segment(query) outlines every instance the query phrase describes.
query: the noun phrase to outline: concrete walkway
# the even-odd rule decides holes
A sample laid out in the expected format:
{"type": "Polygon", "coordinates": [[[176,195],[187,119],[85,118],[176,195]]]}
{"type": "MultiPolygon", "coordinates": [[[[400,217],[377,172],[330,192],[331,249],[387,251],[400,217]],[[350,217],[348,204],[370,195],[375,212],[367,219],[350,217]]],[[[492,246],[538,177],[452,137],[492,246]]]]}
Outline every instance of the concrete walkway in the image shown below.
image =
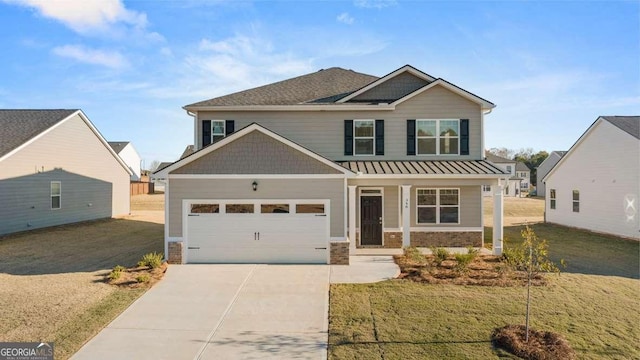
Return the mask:
{"type": "Polygon", "coordinates": [[[398,269],[390,256],[351,257],[352,266],[304,265],[171,265],[163,279],[134,303],[76,353],[72,359],[248,359],[326,359],[328,338],[328,298],[329,282],[376,282],[397,276],[398,269]]]}

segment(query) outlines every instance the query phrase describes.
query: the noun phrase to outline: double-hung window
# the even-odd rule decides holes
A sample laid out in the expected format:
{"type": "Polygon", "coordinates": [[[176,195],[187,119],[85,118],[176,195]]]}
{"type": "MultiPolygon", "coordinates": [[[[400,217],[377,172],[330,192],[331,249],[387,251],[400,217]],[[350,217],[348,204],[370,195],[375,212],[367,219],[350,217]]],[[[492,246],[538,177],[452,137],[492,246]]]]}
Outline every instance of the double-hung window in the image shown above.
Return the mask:
{"type": "Polygon", "coordinates": [[[556,209],[556,190],[554,189],[550,189],[550,195],[549,193],[550,201],[550,209],[556,209]]]}
{"type": "Polygon", "coordinates": [[[459,189],[417,189],[417,224],[455,224],[459,223],[459,189]]]}
{"type": "Polygon", "coordinates": [[[212,144],[217,142],[225,137],[225,121],[223,120],[212,120],[211,123],[211,142],[212,144]]]}
{"type": "Polygon", "coordinates": [[[460,121],[456,119],[452,120],[416,120],[416,129],[417,155],[458,155],[460,152],[460,121]]]}
{"type": "Polygon", "coordinates": [[[573,190],[572,193],[572,204],[573,212],[579,212],[580,204],[580,195],[579,190],[573,190]]]}
{"type": "Polygon", "coordinates": [[[354,120],[354,155],[374,155],[375,147],[374,145],[375,141],[375,131],[374,120],[354,120]]]}
{"type": "Polygon", "coordinates": [[[56,209],[60,209],[61,207],[61,182],[59,181],[52,181],[51,180],[50,185],[51,208],[52,210],[56,209]]]}

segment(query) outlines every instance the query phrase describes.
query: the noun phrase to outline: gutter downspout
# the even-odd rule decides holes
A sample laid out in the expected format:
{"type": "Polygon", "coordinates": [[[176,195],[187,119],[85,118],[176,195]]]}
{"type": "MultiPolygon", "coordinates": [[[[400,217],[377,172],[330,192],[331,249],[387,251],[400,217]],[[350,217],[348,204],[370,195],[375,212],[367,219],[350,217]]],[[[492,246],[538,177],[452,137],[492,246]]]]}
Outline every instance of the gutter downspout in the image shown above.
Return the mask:
{"type": "Polygon", "coordinates": [[[198,150],[197,149],[197,133],[198,129],[197,122],[197,113],[193,113],[188,110],[185,109],[186,113],[190,116],[193,117],[194,124],[193,129],[194,127],[194,141],[193,143],[194,147],[194,151],[198,150]]]}

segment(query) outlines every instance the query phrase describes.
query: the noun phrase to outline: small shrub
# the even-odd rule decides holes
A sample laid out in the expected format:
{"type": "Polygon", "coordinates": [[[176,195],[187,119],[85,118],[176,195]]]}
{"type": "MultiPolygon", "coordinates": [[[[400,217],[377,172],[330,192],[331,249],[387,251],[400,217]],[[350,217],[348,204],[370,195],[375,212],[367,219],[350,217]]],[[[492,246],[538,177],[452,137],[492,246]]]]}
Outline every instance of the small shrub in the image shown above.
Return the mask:
{"type": "Polygon", "coordinates": [[[138,276],[134,279],[139,283],[145,283],[149,282],[150,278],[151,277],[147,274],[142,274],[138,276]]]}
{"type": "Polygon", "coordinates": [[[468,269],[469,264],[476,258],[477,254],[478,253],[469,253],[465,254],[455,254],[455,258],[457,262],[456,266],[455,267],[456,271],[462,272],[466,272],[468,269]]]}
{"type": "Polygon", "coordinates": [[[408,260],[415,263],[424,263],[426,260],[424,256],[418,248],[411,246],[403,248],[404,255],[406,258],[408,260]]]}
{"type": "Polygon", "coordinates": [[[117,271],[114,269],[107,276],[109,280],[114,281],[120,278],[122,273],[121,271],[117,271]]]}
{"type": "Polygon", "coordinates": [[[440,247],[432,247],[431,250],[434,256],[434,260],[439,267],[445,259],[446,260],[449,256],[449,252],[444,248],[440,247]]]}
{"type": "Polygon", "coordinates": [[[472,246],[467,246],[467,253],[476,256],[479,254],[479,249],[477,249],[472,246]]]}
{"type": "Polygon", "coordinates": [[[163,258],[164,257],[162,253],[158,253],[154,252],[152,253],[148,253],[144,255],[137,265],[140,267],[149,267],[153,269],[157,268],[158,267],[162,264],[163,258]]]}
{"type": "Polygon", "coordinates": [[[116,265],[113,269],[112,271],[122,272],[126,271],[126,268],[125,267],[120,265],[116,265]]]}

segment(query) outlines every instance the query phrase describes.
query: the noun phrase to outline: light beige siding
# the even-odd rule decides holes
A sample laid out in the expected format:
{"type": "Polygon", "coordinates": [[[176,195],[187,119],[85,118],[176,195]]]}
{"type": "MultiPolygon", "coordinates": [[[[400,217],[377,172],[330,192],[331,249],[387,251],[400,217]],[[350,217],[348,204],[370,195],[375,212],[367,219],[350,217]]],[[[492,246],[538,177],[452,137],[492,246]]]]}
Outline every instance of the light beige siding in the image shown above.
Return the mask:
{"type": "Polygon", "coordinates": [[[330,199],[330,220],[331,224],[330,233],[332,237],[344,237],[345,228],[344,219],[344,200],[345,192],[343,179],[257,179],[250,179],[169,179],[169,237],[182,237],[182,199],[287,199],[291,200],[300,199],[330,199]],[[252,191],[252,184],[254,180],[258,183],[258,191],[252,191]]]}
{"type": "Polygon", "coordinates": [[[228,120],[235,120],[236,131],[255,122],[331,160],[395,160],[470,159],[479,160],[483,158],[481,140],[482,119],[480,106],[440,86],[436,86],[398,105],[394,111],[335,111],[289,112],[276,111],[270,112],[198,112],[197,148],[202,148],[201,120],[213,119],[228,120]],[[421,119],[469,119],[470,133],[470,156],[406,156],[406,133],[407,119],[421,119]],[[344,119],[385,119],[385,156],[344,156],[344,119]]]}
{"type": "MultiPolygon", "coordinates": [[[[83,121],[79,115],[75,115],[24,148],[0,163],[0,179],[15,178],[35,174],[39,171],[49,172],[56,168],[91,179],[110,183],[112,191],[111,198],[111,216],[128,214],[130,210],[130,176],[125,169],[115,158],[109,150],[83,121]]],[[[91,202],[88,197],[83,199],[77,199],[86,205],[91,202]]],[[[5,211],[16,211],[17,209],[5,209],[5,211]]],[[[63,183],[63,189],[68,187],[63,183]]]]}
{"type": "Polygon", "coordinates": [[[171,172],[173,174],[341,174],[341,172],[273,138],[258,131],[253,131],[200,158],[193,161],[171,172]]]}

